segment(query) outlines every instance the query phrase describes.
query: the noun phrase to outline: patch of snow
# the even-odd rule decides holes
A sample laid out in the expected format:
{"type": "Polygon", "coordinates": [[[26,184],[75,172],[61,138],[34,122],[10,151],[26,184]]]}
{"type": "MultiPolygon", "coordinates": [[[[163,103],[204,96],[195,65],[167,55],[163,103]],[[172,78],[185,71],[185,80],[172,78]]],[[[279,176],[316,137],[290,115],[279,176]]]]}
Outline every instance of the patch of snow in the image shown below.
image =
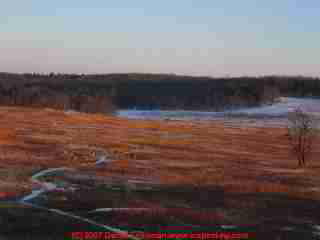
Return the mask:
{"type": "Polygon", "coordinates": [[[56,189],[56,185],[52,183],[48,182],[44,182],[43,184],[43,188],[47,191],[51,191],[55,189],[56,189]]]}
{"type": "Polygon", "coordinates": [[[106,155],[102,155],[102,156],[97,157],[97,160],[95,164],[98,165],[105,164],[109,162],[110,161],[107,157],[106,155]]]}
{"type": "Polygon", "coordinates": [[[224,229],[235,229],[238,227],[231,225],[222,225],[221,227],[224,229]]]}
{"type": "Polygon", "coordinates": [[[39,189],[41,190],[36,190],[32,191],[32,193],[22,198],[20,201],[23,202],[29,201],[37,197],[43,193],[47,191],[44,189],[39,189]]]}
{"type": "Polygon", "coordinates": [[[119,211],[146,211],[150,209],[146,208],[100,208],[98,209],[94,209],[96,210],[89,211],[89,213],[100,212],[104,212],[119,211]]]}

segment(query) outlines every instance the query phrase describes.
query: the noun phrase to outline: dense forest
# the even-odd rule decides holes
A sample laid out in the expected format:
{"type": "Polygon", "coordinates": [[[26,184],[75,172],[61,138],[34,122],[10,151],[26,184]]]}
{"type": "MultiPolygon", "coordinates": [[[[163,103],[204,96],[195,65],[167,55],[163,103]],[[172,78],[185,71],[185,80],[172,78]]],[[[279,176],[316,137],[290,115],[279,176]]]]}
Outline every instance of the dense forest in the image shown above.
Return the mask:
{"type": "Polygon", "coordinates": [[[126,109],[130,108],[147,109],[154,109],[217,110],[247,106],[255,106],[272,103],[280,96],[294,96],[298,97],[313,96],[320,96],[320,79],[300,76],[291,77],[277,76],[255,77],[222,78],[196,77],[161,74],[118,74],[96,75],[58,74],[22,74],[0,73],[0,105],[14,105],[36,107],[49,107],[59,109],[71,109],[79,111],[95,113],[110,113],[119,108],[126,109]]]}

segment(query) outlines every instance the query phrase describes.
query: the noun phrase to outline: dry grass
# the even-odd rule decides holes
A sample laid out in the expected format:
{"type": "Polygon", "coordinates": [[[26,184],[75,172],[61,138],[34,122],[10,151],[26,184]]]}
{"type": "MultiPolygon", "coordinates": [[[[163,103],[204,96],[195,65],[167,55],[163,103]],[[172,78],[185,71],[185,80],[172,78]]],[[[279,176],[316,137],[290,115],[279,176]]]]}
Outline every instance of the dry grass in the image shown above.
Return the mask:
{"type": "Polygon", "coordinates": [[[320,163],[317,159],[319,155],[319,140],[315,147],[316,151],[308,163],[308,168],[301,170],[297,168],[297,161],[290,153],[285,129],[279,128],[237,127],[229,127],[219,123],[192,123],[177,121],[151,121],[122,119],[100,115],[79,114],[69,115],[61,111],[49,111],[34,109],[1,107],[0,112],[0,162],[3,167],[15,165],[35,166],[47,168],[51,167],[70,166],[82,168],[88,166],[92,166],[96,160],[93,152],[98,148],[110,153],[116,161],[102,171],[97,169],[95,174],[103,176],[124,175],[129,178],[139,177],[167,184],[195,184],[218,185],[224,187],[226,191],[245,192],[266,192],[285,193],[307,197],[320,198],[320,191],[317,187],[320,182],[320,163]]]}

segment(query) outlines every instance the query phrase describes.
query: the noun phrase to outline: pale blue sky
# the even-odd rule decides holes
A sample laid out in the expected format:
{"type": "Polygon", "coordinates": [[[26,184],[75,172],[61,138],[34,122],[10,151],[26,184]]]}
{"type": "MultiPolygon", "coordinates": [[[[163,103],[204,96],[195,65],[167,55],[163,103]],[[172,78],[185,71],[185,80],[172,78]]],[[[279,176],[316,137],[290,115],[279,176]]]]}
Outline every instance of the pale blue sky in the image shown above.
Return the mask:
{"type": "Polygon", "coordinates": [[[264,75],[275,74],[320,76],[320,1],[316,0],[167,0],[112,0],[57,0],[53,1],[39,0],[0,0],[0,71],[15,72],[52,72],[85,73],[136,72],[171,73],[194,75],[224,76],[229,75],[264,75]]]}

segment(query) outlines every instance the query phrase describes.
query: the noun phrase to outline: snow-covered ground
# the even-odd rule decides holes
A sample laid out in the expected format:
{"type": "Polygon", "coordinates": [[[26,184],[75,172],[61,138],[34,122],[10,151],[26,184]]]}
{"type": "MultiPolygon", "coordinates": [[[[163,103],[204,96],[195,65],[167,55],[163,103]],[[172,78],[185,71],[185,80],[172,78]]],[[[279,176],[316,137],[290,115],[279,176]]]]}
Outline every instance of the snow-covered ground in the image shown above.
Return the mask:
{"type": "Polygon", "coordinates": [[[151,110],[148,111],[144,110],[122,110],[118,111],[118,116],[133,119],[150,119],[157,120],[155,119],[170,120],[204,121],[213,120],[220,120],[231,123],[259,124],[257,125],[270,124],[283,125],[286,121],[287,115],[295,109],[300,108],[313,114],[320,117],[320,99],[310,98],[281,97],[278,102],[272,105],[267,105],[259,107],[244,108],[235,110],[218,112],[198,111],[173,111],[151,110]]]}

